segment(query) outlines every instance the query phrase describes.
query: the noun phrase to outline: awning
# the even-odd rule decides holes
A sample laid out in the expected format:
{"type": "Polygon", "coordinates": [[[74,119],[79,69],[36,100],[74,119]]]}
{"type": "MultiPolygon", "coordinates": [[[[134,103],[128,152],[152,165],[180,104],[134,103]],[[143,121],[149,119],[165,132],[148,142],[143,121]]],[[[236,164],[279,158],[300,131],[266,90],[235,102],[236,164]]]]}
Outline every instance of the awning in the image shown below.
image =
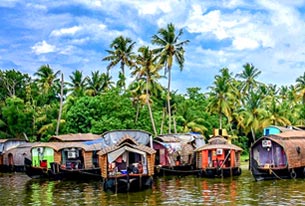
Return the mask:
{"type": "Polygon", "coordinates": [[[121,148],[112,152],[108,153],[108,162],[110,163],[114,161],[126,151],[140,154],[144,156],[145,157],[146,157],[146,153],[142,151],[126,146],[125,146],[121,148]]]}

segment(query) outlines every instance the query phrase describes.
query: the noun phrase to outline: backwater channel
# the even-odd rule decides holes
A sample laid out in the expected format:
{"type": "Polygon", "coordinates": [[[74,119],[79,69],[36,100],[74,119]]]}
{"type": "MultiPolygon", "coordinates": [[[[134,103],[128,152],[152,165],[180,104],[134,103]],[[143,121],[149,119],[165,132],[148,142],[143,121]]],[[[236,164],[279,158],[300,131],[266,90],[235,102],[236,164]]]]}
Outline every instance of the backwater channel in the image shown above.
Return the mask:
{"type": "Polygon", "coordinates": [[[262,181],[256,182],[245,166],[241,176],[227,179],[214,179],[198,178],[193,176],[181,177],[161,177],[154,180],[153,188],[146,191],[123,194],[115,194],[103,191],[101,182],[58,181],[37,180],[31,179],[22,173],[6,174],[0,173],[0,206],[31,205],[92,205],[96,206],[103,205],[107,206],[128,205],[145,205],[149,206],[170,205],[181,205],[185,206],[190,205],[290,205],[305,205],[305,179],[275,180],[262,181]]]}

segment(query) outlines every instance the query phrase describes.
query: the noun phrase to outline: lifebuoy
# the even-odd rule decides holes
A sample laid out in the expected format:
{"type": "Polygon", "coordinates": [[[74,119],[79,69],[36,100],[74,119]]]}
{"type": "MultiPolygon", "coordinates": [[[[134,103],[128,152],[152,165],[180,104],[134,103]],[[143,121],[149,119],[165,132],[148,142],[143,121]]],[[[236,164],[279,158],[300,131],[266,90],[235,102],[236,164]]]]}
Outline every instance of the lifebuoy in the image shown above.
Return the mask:
{"type": "Polygon", "coordinates": [[[297,175],[296,172],[292,169],[290,173],[291,178],[294,179],[298,176],[297,175]]]}

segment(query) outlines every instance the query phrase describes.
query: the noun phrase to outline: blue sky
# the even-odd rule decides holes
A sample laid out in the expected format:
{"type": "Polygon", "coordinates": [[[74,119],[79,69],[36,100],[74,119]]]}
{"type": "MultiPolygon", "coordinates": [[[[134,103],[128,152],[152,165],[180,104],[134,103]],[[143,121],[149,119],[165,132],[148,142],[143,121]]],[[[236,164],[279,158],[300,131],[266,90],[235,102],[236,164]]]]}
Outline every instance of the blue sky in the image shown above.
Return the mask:
{"type": "MultiPolygon", "coordinates": [[[[191,40],[185,48],[185,64],[182,73],[174,64],[172,78],[172,89],[182,93],[186,93],[186,88],[193,87],[201,87],[203,92],[212,84],[215,76],[221,68],[226,67],[234,74],[241,73],[244,63],[251,63],[262,72],[258,80],[266,84],[289,85],[294,85],[297,78],[305,73],[305,0],[273,0],[196,0],[192,1],[164,0],[149,1],[139,0],[70,0],[66,1],[50,0],[37,1],[31,0],[0,0],[0,7],[0,66],[1,70],[15,69],[32,75],[41,65],[48,64],[56,71],[60,70],[64,73],[66,81],[71,73],[77,69],[82,71],[86,75],[90,75],[92,71],[98,71],[105,72],[108,63],[100,60],[107,55],[106,51],[113,39],[120,35],[131,38],[136,44],[136,48],[145,45],[152,47],[150,42],[152,35],[156,34],[159,28],[165,28],[168,23],[173,23],[177,29],[183,28],[184,32],[181,40],[191,40]]],[[[114,69],[111,73],[115,81],[117,74],[114,69]]],[[[166,86],[166,79],[160,82],[166,86]]]]}

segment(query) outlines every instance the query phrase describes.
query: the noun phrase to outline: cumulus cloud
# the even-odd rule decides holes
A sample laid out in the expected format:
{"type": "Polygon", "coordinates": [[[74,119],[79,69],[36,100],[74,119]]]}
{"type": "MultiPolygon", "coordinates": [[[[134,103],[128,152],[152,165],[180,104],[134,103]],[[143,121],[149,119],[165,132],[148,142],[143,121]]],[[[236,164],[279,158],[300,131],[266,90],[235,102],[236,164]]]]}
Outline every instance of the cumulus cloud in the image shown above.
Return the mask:
{"type": "Polygon", "coordinates": [[[41,54],[54,52],[56,50],[56,46],[49,44],[44,40],[41,42],[36,43],[33,47],[31,47],[33,52],[38,55],[41,54]]]}
{"type": "Polygon", "coordinates": [[[75,26],[68,28],[64,28],[57,30],[53,30],[50,35],[53,36],[58,36],[69,35],[73,35],[75,34],[83,28],[79,26],[75,26]]]}

